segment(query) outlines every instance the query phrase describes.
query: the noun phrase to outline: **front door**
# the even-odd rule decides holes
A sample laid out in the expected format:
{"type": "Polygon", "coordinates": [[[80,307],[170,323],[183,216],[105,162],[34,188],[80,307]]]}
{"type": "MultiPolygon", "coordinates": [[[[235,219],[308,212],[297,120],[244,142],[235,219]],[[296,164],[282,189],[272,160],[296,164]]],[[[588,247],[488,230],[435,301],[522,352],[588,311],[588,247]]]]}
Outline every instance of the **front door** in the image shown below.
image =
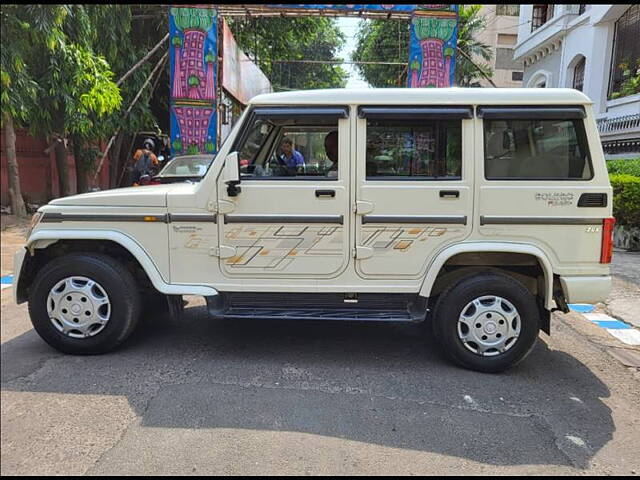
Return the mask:
{"type": "Polygon", "coordinates": [[[241,178],[240,190],[235,196],[220,179],[218,187],[219,212],[220,268],[226,277],[253,279],[272,278],[295,278],[306,279],[305,284],[313,283],[315,279],[336,277],[348,266],[350,258],[349,157],[349,123],[347,107],[255,107],[246,119],[247,123],[233,148],[239,155],[241,178]]]}
{"type": "Polygon", "coordinates": [[[360,277],[374,279],[419,279],[425,275],[430,262],[439,251],[456,242],[464,240],[471,232],[473,197],[473,124],[471,107],[359,107],[357,129],[358,152],[356,174],[356,271],[360,277]]]}

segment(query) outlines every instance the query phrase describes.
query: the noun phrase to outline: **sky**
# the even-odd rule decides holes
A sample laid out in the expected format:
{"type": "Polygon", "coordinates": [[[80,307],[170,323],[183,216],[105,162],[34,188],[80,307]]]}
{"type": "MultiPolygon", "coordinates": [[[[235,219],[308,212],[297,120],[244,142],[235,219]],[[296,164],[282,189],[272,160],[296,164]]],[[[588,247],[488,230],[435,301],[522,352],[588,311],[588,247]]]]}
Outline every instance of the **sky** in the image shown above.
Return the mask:
{"type": "MultiPolygon", "coordinates": [[[[356,43],[355,36],[360,18],[344,17],[338,17],[337,24],[346,37],[346,43],[342,50],[338,53],[338,57],[342,57],[345,61],[351,61],[350,54],[354,51],[356,43]]],[[[365,81],[362,78],[358,73],[355,65],[351,64],[344,64],[343,67],[350,75],[345,88],[368,88],[369,84],[365,81]]]]}

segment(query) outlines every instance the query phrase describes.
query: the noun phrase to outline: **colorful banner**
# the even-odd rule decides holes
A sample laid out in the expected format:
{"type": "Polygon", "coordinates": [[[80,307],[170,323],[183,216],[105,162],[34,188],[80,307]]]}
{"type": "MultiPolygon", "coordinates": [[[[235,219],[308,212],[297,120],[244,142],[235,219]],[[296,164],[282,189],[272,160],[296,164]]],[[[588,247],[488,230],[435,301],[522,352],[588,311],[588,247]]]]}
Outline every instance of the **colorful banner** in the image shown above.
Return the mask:
{"type": "Polygon", "coordinates": [[[412,17],[411,25],[409,53],[408,86],[412,88],[421,87],[452,87],[455,82],[455,70],[457,35],[457,5],[453,5],[450,12],[423,10],[415,11],[412,17]]]}
{"type": "Polygon", "coordinates": [[[222,87],[238,101],[245,105],[255,96],[264,93],[270,93],[272,89],[271,83],[259,67],[252,62],[243,51],[239,49],[229,28],[225,20],[223,23],[223,44],[222,67],[222,87]]]}
{"type": "Polygon", "coordinates": [[[421,4],[269,4],[267,5],[260,5],[260,7],[268,7],[280,9],[309,9],[331,11],[361,11],[384,12],[412,12],[416,10],[433,10],[454,11],[456,5],[442,4],[425,5],[421,4]]]}
{"type": "Polygon", "coordinates": [[[211,153],[216,152],[217,126],[216,104],[217,84],[217,11],[212,7],[195,7],[191,8],[171,7],[169,16],[171,47],[170,57],[171,73],[171,147],[172,155],[211,153]]]}

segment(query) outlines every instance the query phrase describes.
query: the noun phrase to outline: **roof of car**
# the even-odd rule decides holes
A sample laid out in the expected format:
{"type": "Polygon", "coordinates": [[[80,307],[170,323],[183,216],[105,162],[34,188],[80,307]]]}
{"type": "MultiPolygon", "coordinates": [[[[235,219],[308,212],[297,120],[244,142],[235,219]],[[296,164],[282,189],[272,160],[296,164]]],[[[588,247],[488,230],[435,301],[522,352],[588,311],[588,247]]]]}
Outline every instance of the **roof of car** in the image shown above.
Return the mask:
{"type": "Polygon", "coordinates": [[[592,102],[586,95],[577,90],[565,88],[370,88],[368,89],[334,89],[293,91],[258,95],[249,102],[253,105],[274,105],[311,104],[334,105],[357,104],[375,104],[396,105],[411,104],[458,105],[462,104],[471,105],[485,105],[489,104],[506,105],[532,105],[539,104],[544,105],[591,104],[592,102]]]}

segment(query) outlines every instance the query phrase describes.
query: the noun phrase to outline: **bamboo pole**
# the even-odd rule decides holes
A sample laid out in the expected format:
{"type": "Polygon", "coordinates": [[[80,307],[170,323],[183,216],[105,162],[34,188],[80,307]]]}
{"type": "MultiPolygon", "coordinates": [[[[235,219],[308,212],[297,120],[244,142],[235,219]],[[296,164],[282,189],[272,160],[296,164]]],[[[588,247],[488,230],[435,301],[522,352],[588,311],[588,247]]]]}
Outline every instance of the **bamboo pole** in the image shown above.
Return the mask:
{"type": "MultiPolygon", "coordinates": [[[[122,121],[126,118],[131,111],[133,107],[137,102],[146,87],[150,82],[154,75],[159,69],[159,68],[165,61],[168,57],[168,50],[156,65],[153,70],[145,81],[140,90],[123,116],[122,121]]],[[[95,187],[97,178],[102,168],[105,159],[115,139],[122,127],[120,125],[109,141],[105,150],[102,154],[99,165],[96,170],[91,184],[95,187]]]]}
{"type": "Polygon", "coordinates": [[[169,36],[168,32],[163,39],[148,53],[138,62],[127,72],[116,82],[116,86],[120,86],[124,81],[127,78],[141,65],[145,62],[159,49],[163,42],[167,40],[169,36]]]}

